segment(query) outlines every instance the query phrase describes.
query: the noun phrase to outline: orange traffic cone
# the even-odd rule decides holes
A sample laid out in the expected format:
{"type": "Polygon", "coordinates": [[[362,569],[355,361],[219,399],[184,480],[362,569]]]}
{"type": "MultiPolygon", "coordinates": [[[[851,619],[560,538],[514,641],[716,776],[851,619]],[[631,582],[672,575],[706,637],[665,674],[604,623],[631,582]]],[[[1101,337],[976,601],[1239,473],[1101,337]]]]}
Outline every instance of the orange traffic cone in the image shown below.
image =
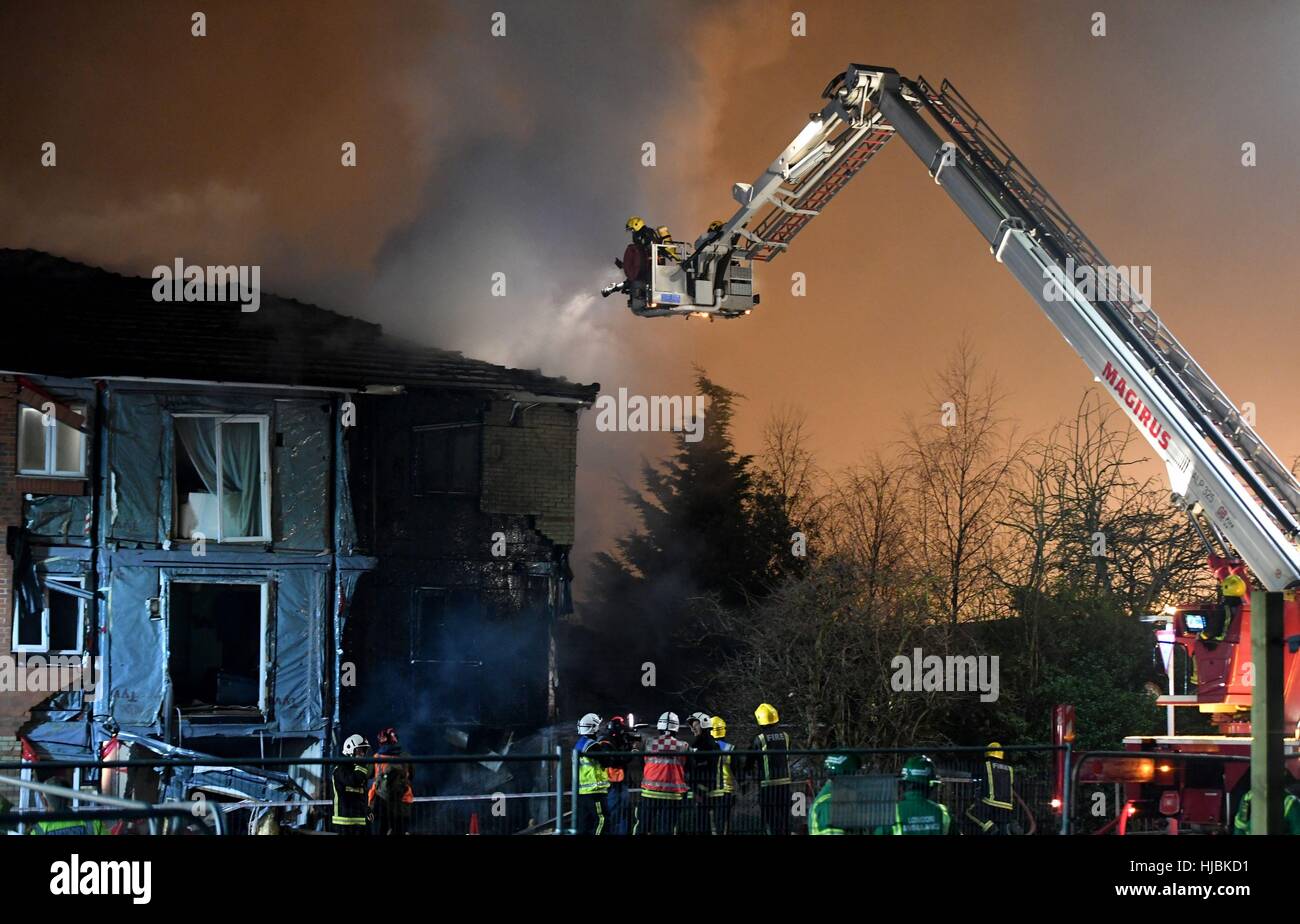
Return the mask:
{"type": "Polygon", "coordinates": [[[479,827],[479,821],[477,812],[473,812],[471,815],[469,825],[468,835],[475,836],[480,834],[479,827]]]}

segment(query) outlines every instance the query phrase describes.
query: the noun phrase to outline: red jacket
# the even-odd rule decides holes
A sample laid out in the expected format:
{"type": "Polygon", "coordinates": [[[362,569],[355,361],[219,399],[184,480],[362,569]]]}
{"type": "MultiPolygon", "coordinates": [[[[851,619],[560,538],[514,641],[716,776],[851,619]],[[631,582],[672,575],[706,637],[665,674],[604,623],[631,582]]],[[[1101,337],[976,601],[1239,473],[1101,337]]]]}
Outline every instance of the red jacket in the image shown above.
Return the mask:
{"type": "Polygon", "coordinates": [[[643,797],[677,799],[682,799],[687,791],[685,767],[689,744],[666,732],[651,740],[647,745],[641,789],[643,797]]]}

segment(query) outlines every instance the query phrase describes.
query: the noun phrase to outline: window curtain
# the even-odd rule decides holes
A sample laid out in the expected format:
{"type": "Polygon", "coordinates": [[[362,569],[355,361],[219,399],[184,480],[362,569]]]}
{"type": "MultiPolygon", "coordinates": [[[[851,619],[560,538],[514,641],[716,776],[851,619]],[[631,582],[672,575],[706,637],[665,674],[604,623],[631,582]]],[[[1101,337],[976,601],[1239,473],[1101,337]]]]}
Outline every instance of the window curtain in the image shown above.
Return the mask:
{"type": "Polygon", "coordinates": [[[213,418],[191,417],[176,417],[175,422],[176,432],[180,438],[187,454],[208,492],[215,496],[217,492],[216,463],[216,422],[213,418]]]}
{"type": "Polygon", "coordinates": [[[209,493],[218,495],[217,428],[221,428],[220,470],[222,503],[221,515],[221,530],[224,538],[241,538],[261,535],[261,428],[258,422],[218,422],[215,418],[179,417],[175,420],[177,433],[190,460],[209,493]]]}
{"type": "Polygon", "coordinates": [[[225,537],[249,537],[262,535],[261,510],[261,428],[258,422],[221,423],[222,485],[223,491],[222,530],[225,537]]]}

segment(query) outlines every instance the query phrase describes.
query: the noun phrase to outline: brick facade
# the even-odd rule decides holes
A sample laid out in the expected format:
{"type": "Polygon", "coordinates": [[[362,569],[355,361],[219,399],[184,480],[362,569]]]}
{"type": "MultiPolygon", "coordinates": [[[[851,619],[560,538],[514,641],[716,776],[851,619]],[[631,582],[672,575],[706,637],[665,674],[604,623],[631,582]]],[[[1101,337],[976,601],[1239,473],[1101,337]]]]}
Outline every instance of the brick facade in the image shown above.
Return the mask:
{"type": "Polygon", "coordinates": [[[575,507],[577,410],[572,406],[547,404],[515,406],[511,401],[495,401],[486,413],[483,443],[481,510],[488,513],[524,513],[534,516],[537,530],[551,541],[564,546],[572,546],[575,534],[574,515],[575,507]]]}
{"type": "MultiPolygon", "coordinates": [[[[7,531],[8,526],[21,526],[21,495],[16,477],[17,465],[17,383],[10,377],[0,377],[0,532],[7,531]]],[[[30,709],[46,696],[42,693],[20,693],[0,690],[0,760],[19,757],[19,745],[16,736],[17,731],[30,717],[30,709]]],[[[0,555],[0,657],[12,658],[13,586],[12,560],[8,554],[0,555]]]]}

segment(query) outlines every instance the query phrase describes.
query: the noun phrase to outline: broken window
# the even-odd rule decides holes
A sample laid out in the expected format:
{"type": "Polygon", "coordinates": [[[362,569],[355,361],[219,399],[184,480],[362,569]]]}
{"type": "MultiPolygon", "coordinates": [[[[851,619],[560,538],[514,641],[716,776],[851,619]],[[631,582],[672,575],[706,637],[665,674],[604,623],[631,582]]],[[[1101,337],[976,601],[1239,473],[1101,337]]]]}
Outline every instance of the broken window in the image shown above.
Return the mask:
{"type": "Polygon", "coordinates": [[[415,492],[419,494],[446,493],[477,494],[480,486],[480,458],[481,426],[476,423],[457,423],[452,424],[416,427],[413,431],[413,456],[415,492]]]}
{"type": "Polygon", "coordinates": [[[270,541],[267,418],[258,416],[179,415],[175,419],[175,462],[176,532],[178,538],[214,538],[219,542],[250,541],[270,541]]]}
{"type": "Polygon", "coordinates": [[[462,589],[419,588],[415,591],[411,628],[411,662],[417,687],[432,691],[428,699],[434,721],[477,722],[479,718],[483,664],[478,651],[478,638],[481,622],[481,612],[476,592],[462,589]]]}
{"type": "Polygon", "coordinates": [[[12,646],[13,651],[66,654],[79,654],[83,652],[85,607],[85,601],[73,594],[62,592],[58,587],[65,586],[84,587],[84,579],[79,577],[57,577],[43,576],[42,581],[42,609],[31,613],[16,602],[12,646]]]}
{"type": "Polygon", "coordinates": [[[263,583],[206,583],[172,580],[169,593],[169,672],[174,706],[184,713],[243,716],[264,710],[267,585],[263,583]]]}
{"type": "MultiPolygon", "coordinates": [[[[77,429],[56,419],[50,405],[48,414],[41,410],[21,403],[18,438],[18,472],[23,475],[66,477],[85,477],[85,436],[77,429]]],[[[68,406],[79,414],[84,413],[84,405],[68,406]]]]}

